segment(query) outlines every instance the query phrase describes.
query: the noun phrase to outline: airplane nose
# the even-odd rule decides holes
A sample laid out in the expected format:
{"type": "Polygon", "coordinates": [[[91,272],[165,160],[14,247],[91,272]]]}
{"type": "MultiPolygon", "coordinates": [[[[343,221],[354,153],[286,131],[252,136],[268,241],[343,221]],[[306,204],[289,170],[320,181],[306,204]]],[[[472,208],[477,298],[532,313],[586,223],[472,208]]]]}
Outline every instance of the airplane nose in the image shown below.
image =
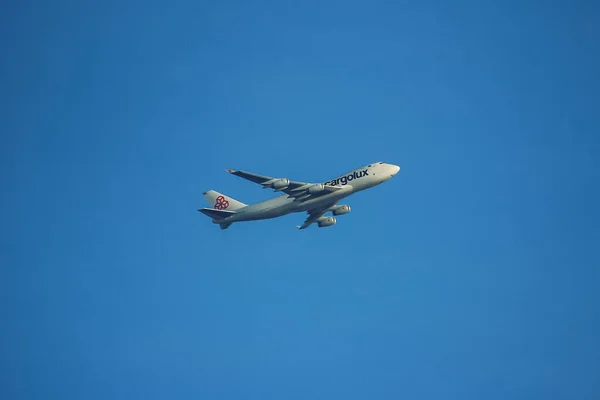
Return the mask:
{"type": "Polygon", "coordinates": [[[399,172],[400,168],[399,166],[393,165],[392,164],[392,168],[391,175],[393,176],[397,174],[399,172]]]}

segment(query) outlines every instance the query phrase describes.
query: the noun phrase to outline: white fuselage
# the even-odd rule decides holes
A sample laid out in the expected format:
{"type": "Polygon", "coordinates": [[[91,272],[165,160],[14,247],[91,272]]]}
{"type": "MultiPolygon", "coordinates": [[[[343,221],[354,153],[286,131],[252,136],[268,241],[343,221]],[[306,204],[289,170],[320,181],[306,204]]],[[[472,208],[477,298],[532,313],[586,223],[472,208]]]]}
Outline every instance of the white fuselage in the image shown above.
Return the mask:
{"type": "Polygon", "coordinates": [[[301,212],[337,203],[340,200],[352,194],[378,185],[386,181],[395,175],[399,171],[400,167],[394,165],[378,162],[356,169],[329,181],[323,182],[325,184],[335,186],[342,186],[343,189],[327,194],[311,200],[302,201],[298,201],[287,195],[283,195],[238,209],[235,214],[225,219],[218,220],[218,223],[228,223],[259,220],[279,217],[290,213],[301,212]]]}

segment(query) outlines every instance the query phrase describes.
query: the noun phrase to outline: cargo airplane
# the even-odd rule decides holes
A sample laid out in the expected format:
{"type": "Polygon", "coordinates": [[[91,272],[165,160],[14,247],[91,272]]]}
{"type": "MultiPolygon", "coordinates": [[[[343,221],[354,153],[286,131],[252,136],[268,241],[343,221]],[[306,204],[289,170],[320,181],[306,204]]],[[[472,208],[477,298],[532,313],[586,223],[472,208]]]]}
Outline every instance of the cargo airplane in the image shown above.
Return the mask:
{"type": "Polygon", "coordinates": [[[220,225],[221,229],[227,229],[232,223],[239,222],[261,220],[275,218],[297,212],[307,212],[307,217],[305,221],[298,229],[304,229],[316,222],[320,228],[335,225],[337,216],[349,213],[351,208],[347,205],[338,205],[339,201],[353,194],[380,184],[388,180],[398,173],[401,167],[381,162],[376,162],[349,172],[334,179],[320,183],[310,183],[295,181],[285,178],[275,178],[237,170],[227,169],[229,173],[261,185],[265,188],[270,188],[277,192],[282,192],[283,195],[254,204],[248,205],[213,190],[202,193],[212,208],[204,208],[197,210],[213,219],[213,223],[220,225]],[[330,210],[333,216],[325,216],[330,210]]]}

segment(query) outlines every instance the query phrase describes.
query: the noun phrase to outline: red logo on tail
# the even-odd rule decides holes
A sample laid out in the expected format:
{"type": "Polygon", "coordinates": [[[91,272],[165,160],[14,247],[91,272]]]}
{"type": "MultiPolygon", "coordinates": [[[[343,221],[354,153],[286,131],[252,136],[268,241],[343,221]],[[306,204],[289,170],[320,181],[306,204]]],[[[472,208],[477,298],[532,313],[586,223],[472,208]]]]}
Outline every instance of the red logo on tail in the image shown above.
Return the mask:
{"type": "Polygon", "coordinates": [[[216,198],[216,202],[214,206],[214,209],[216,209],[220,210],[225,209],[229,207],[229,202],[226,200],[225,200],[224,196],[219,196],[216,198]]]}

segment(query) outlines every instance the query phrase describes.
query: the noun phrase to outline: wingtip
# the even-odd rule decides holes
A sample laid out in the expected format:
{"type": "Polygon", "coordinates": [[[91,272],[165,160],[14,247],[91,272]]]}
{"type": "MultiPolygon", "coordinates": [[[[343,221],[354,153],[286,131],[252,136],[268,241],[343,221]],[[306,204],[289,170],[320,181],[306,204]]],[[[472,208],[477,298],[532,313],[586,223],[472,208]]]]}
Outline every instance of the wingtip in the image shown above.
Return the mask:
{"type": "Polygon", "coordinates": [[[226,171],[231,174],[237,171],[234,170],[229,168],[228,168],[226,168],[226,171]]]}

